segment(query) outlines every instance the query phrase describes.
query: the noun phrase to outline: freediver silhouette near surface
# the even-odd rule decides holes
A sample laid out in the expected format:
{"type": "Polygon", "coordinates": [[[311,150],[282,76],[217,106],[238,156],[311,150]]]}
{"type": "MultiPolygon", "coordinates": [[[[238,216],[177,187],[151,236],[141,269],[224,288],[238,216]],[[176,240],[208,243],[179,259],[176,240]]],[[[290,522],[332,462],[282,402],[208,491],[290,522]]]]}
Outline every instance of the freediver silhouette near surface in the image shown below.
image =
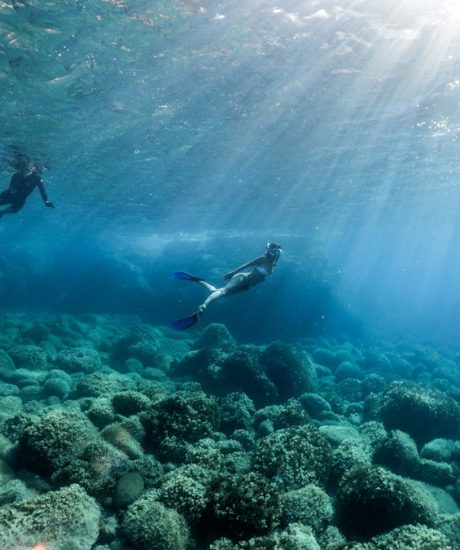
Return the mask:
{"type": "Polygon", "coordinates": [[[185,272],[176,272],[172,275],[175,279],[192,281],[206,288],[210,294],[207,298],[198,308],[196,312],[189,316],[172,322],[172,327],[178,330],[184,330],[193,326],[200,318],[206,310],[208,305],[212,302],[225,296],[234,295],[247,290],[252,287],[265,281],[272,273],[280,257],[282,250],[281,245],[274,243],[267,243],[265,253],[229,272],[224,275],[224,279],[230,281],[223,287],[217,288],[207,282],[203,279],[185,272]],[[253,267],[252,271],[244,272],[243,270],[253,267]]]}
{"type": "Polygon", "coordinates": [[[46,207],[54,208],[53,203],[49,201],[43,181],[41,177],[39,168],[35,165],[25,156],[20,156],[15,159],[14,164],[14,172],[11,178],[9,187],[0,194],[0,206],[10,205],[9,207],[0,211],[0,218],[6,214],[15,214],[21,210],[25,203],[28,197],[37,186],[39,190],[43,201],[46,207]]]}

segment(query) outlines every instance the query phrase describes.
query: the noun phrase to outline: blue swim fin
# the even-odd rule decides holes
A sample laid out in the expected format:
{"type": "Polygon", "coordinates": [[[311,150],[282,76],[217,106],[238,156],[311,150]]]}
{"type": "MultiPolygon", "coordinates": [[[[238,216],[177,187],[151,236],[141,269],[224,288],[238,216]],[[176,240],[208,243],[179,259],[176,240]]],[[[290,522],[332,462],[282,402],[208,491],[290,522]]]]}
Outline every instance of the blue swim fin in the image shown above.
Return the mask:
{"type": "Polygon", "coordinates": [[[204,280],[203,279],[199,277],[189,274],[190,273],[179,271],[181,272],[174,272],[173,274],[173,278],[179,280],[187,280],[195,282],[199,282],[204,280]]]}
{"type": "Polygon", "coordinates": [[[185,330],[191,327],[196,324],[199,318],[197,313],[194,313],[194,314],[188,317],[183,318],[172,322],[171,325],[174,329],[179,331],[181,330],[185,330]]]}

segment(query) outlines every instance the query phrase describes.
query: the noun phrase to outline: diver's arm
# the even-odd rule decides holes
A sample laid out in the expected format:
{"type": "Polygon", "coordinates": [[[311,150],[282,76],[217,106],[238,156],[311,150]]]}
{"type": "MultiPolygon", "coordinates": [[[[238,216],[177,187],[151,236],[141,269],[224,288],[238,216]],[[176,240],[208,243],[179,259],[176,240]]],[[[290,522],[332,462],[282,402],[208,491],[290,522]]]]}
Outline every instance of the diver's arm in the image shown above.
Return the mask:
{"type": "Polygon", "coordinates": [[[240,272],[249,267],[256,265],[260,262],[261,258],[264,258],[264,256],[260,256],[240,266],[232,271],[225,274],[224,276],[224,280],[226,280],[231,279],[236,273],[240,272]]]}
{"type": "Polygon", "coordinates": [[[54,208],[54,205],[49,201],[45,187],[43,181],[39,176],[37,185],[39,189],[42,199],[45,205],[48,207],[54,208]]]}

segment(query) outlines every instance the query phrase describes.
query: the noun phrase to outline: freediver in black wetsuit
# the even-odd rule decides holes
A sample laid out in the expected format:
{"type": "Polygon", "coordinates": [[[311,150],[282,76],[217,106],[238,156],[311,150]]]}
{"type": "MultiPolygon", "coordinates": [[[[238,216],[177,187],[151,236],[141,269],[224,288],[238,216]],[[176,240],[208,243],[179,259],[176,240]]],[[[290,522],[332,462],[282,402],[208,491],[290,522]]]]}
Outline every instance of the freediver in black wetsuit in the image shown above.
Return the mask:
{"type": "Polygon", "coordinates": [[[273,243],[267,243],[265,253],[231,271],[224,275],[224,279],[229,281],[223,288],[217,288],[200,278],[185,272],[176,272],[172,275],[175,279],[188,280],[195,282],[206,288],[210,293],[208,297],[195,313],[188,317],[173,322],[172,325],[176,330],[183,330],[191,327],[197,322],[207,308],[208,305],[215,300],[225,296],[237,294],[246,290],[266,280],[272,273],[281,255],[282,249],[280,245],[273,243]],[[253,269],[249,272],[243,272],[243,270],[252,267],[253,269]]]}
{"type": "Polygon", "coordinates": [[[37,186],[39,190],[44,203],[46,207],[54,208],[54,205],[49,200],[41,177],[37,168],[27,161],[22,160],[16,162],[15,171],[11,178],[9,188],[0,193],[0,206],[9,205],[9,207],[0,211],[0,218],[6,214],[14,214],[21,210],[25,203],[27,198],[37,186]]]}

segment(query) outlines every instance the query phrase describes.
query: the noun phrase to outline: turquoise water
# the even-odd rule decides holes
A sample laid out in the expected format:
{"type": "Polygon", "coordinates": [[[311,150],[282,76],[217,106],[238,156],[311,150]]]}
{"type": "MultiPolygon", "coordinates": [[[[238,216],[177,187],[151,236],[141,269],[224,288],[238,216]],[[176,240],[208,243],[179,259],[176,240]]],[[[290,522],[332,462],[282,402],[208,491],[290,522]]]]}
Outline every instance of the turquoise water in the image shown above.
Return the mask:
{"type": "Polygon", "coordinates": [[[458,473],[460,469],[458,328],[460,321],[458,143],[460,128],[460,9],[454,0],[284,0],[243,0],[216,2],[205,0],[0,0],[0,191],[8,186],[17,151],[40,166],[53,209],[45,208],[36,190],[19,213],[0,218],[0,543],[10,548],[128,550],[158,546],[158,550],[268,548],[304,550],[340,550],[348,543],[353,550],[377,550],[395,541],[420,540],[418,549],[445,550],[460,548],[458,473]],[[284,251],[271,278],[246,293],[213,303],[195,328],[174,333],[170,321],[192,314],[207,295],[197,284],[172,279],[172,272],[186,270],[220,287],[224,274],[263,252],[268,241],[281,243],[284,251]],[[35,498],[37,517],[65,501],[68,513],[52,534],[40,523],[1,534],[2,521],[11,513],[23,523],[22,501],[35,498]],[[373,494],[389,484],[395,491],[367,515],[369,494],[355,496],[350,485],[364,481],[373,494]],[[408,498],[408,510],[386,517],[392,502],[408,498]],[[283,448],[296,473],[269,456],[283,448]],[[83,528],[69,520],[82,508],[90,510],[83,528]],[[356,505],[365,519],[360,523],[345,512],[356,505]],[[307,515],[308,506],[321,515],[320,526],[307,515]],[[160,532],[142,529],[155,516],[160,532]],[[437,503],[417,492],[425,488],[437,503]],[[355,478],[343,481],[355,465],[355,478]],[[404,484],[414,477],[417,489],[404,484]]]}
{"type": "MultiPolygon", "coordinates": [[[[56,211],[44,210],[37,196],[31,197],[23,213],[3,221],[0,228],[6,263],[18,263],[7,256],[18,251],[26,267],[20,278],[22,287],[28,285],[28,272],[39,270],[55,289],[47,296],[49,307],[69,308],[56,295],[68,292],[67,276],[58,272],[69,257],[81,257],[75,266],[79,306],[95,304],[84,291],[86,280],[101,276],[93,268],[102,256],[122,263],[127,257],[140,270],[170,242],[198,242],[204,251],[206,239],[218,238],[220,250],[209,250],[209,264],[226,261],[228,237],[250,235],[255,245],[234,255],[237,264],[254,255],[267,240],[294,241],[286,250],[285,259],[308,265],[313,255],[324,257],[338,275],[342,298],[371,329],[375,326],[417,336],[454,338],[458,307],[457,214],[458,63],[458,11],[453,2],[354,2],[256,2],[208,3],[193,2],[4,2],[1,6],[1,162],[3,186],[9,182],[12,149],[20,149],[45,167],[45,180],[56,211]]],[[[35,302],[32,284],[18,304],[22,309],[35,302]]],[[[12,282],[4,291],[5,301],[18,290],[12,282]]],[[[185,269],[190,262],[184,258],[174,269],[185,269]]],[[[164,282],[161,275],[152,284],[156,288],[164,282]]]]}

